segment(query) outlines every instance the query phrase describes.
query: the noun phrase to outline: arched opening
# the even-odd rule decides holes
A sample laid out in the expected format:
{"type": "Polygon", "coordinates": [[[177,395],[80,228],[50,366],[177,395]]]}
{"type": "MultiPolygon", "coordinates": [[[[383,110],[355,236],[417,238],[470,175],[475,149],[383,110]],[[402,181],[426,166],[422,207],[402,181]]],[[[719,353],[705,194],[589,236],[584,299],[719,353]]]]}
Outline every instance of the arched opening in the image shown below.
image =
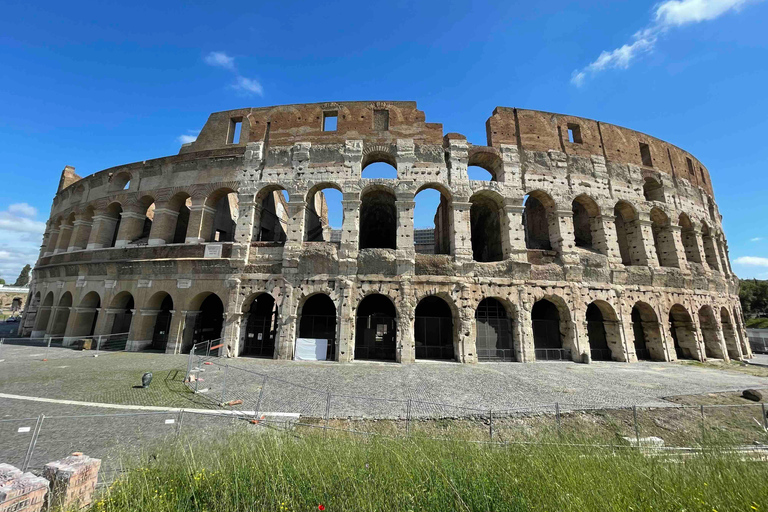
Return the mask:
{"type": "Polygon", "coordinates": [[[490,172],[482,167],[478,166],[468,166],[467,170],[468,178],[469,180],[478,181],[496,181],[494,175],[490,172]]]}
{"type": "Polygon", "coordinates": [[[711,233],[710,229],[706,222],[702,222],[702,239],[706,261],[709,267],[713,270],[720,271],[720,265],[717,257],[714,238],[711,233]]]}
{"type": "Polygon", "coordinates": [[[247,317],[245,323],[245,333],[243,337],[241,355],[254,357],[271,358],[275,357],[275,348],[278,324],[278,307],[273,297],[267,293],[261,293],[254,298],[244,311],[247,317]]]}
{"type": "Polygon", "coordinates": [[[699,319],[699,323],[705,348],[705,353],[707,358],[716,358],[720,359],[725,358],[718,334],[718,326],[713,312],[711,306],[704,306],[698,311],[699,319]]]}
{"type": "Polygon", "coordinates": [[[652,307],[646,303],[638,302],[632,307],[631,318],[634,337],[634,343],[635,353],[638,360],[650,360],[661,361],[665,360],[663,344],[661,337],[661,331],[657,316],[652,307]]]}
{"type": "Polygon", "coordinates": [[[748,358],[750,354],[747,339],[745,339],[744,334],[743,326],[740,314],[735,307],[733,310],[733,316],[737,334],[740,344],[743,357],[748,358]]]}
{"type": "Polygon", "coordinates": [[[700,256],[696,233],[694,229],[691,221],[687,214],[683,213],[679,216],[678,224],[681,229],[681,238],[685,253],[685,258],[688,263],[701,263],[701,256],[700,256]]]}
{"type": "Polygon", "coordinates": [[[547,299],[541,299],[534,304],[531,313],[533,332],[535,356],[537,360],[559,360],[568,358],[563,347],[563,336],[561,332],[561,322],[560,313],[556,305],[547,299]]]}
{"type": "Polygon", "coordinates": [[[343,221],[342,193],[337,185],[319,185],[311,189],[307,195],[307,206],[305,212],[305,241],[312,242],[323,242],[340,241],[341,229],[343,221]],[[333,237],[335,232],[337,236],[333,237]]]}
{"type": "Polygon", "coordinates": [[[111,311],[114,315],[111,332],[111,334],[127,334],[130,330],[133,317],[133,310],[135,309],[134,298],[129,292],[121,292],[115,296],[110,307],[111,311]]]}
{"type": "Polygon", "coordinates": [[[503,162],[500,155],[488,148],[488,149],[475,150],[471,149],[469,153],[467,173],[470,180],[494,181],[504,181],[503,176],[503,162]]]}
{"type": "Polygon", "coordinates": [[[674,347],[677,359],[696,359],[698,356],[698,351],[695,331],[691,317],[682,305],[676,304],[670,310],[669,317],[670,333],[674,343],[674,347]]]}
{"type": "Polygon", "coordinates": [[[355,359],[384,360],[392,361],[396,360],[396,308],[389,298],[380,294],[372,294],[364,298],[357,307],[356,318],[355,359]]]}
{"type": "Polygon", "coordinates": [[[720,258],[721,268],[724,274],[729,274],[729,263],[726,252],[724,240],[719,236],[716,241],[716,244],[720,258]]]}
{"type": "Polygon", "coordinates": [[[479,304],[475,312],[476,336],[476,352],[478,361],[515,361],[515,356],[513,342],[512,320],[508,315],[505,307],[500,301],[494,298],[485,298],[479,304]]]}
{"type": "Polygon", "coordinates": [[[398,179],[396,158],[391,154],[385,151],[372,151],[364,154],[361,167],[361,177],[365,179],[398,179]]]}
{"type": "Polygon", "coordinates": [[[655,251],[659,265],[663,267],[678,267],[675,244],[670,225],[669,217],[659,208],[653,208],[650,213],[655,251]]]}
{"type": "Polygon", "coordinates": [[[451,254],[451,242],[452,210],[450,198],[441,190],[425,185],[415,196],[414,219],[414,244],[416,253],[425,254],[451,254]]]}
{"type": "Polygon", "coordinates": [[[65,292],[60,298],[55,313],[53,324],[49,334],[53,336],[61,336],[65,334],[66,329],[69,319],[70,313],[73,303],[73,299],[70,292],[65,292]]]}
{"type": "Polygon", "coordinates": [[[318,353],[318,360],[336,360],[336,308],[331,298],[325,294],[320,293],[310,296],[301,307],[298,338],[326,340],[327,346],[326,352],[321,357],[318,353]]]}
{"type": "Polygon", "coordinates": [[[105,218],[103,228],[105,231],[105,236],[103,237],[104,247],[115,247],[122,220],[122,214],[123,210],[121,204],[116,202],[109,205],[105,213],[105,218]]]}
{"type": "Polygon", "coordinates": [[[209,208],[213,208],[214,212],[205,212],[203,218],[201,233],[207,242],[230,242],[234,241],[235,230],[239,212],[239,202],[237,193],[230,189],[220,189],[211,194],[207,199],[205,205],[209,208]]]}
{"type": "Polygon", "coordinates": [[[189,224],[192,201],[189,195],[184,192],[179,192],[169,199],[164,208],[158,208],[153,216],[153,221],[151,226],[149,235],[147,236],[149,245],[180,244],[185,242],[189,224]]]}
{"type": "Polygon", "coordinates": [[[159,305],[159,311],[155,319],[154,326],[152,332],[152,342],[150,346],[152,350],[165,351],[167,346],[173,313],[173,300],[171,296],[164,292],[160,292],[154,300],[155,305],[162,296],[162,300],[159,305]]]}
{"type": "Polygon", "coordinates": [[[75,228],[69,246],[69,251],[77,251],[86,249],[92,233],[93,225],[93,220],[94,210],[93,206],[88,206],[80,213],[78,218],[75,221],[75,228]]]}
{"type": "Polygon", "coordinates": [[[720,311],[722,331],[729,357],[732,359],[738,359],[742,356],[739,351],[739,343],[733,323],[731,321],[731,317],[726,307],[722,307],[720,311]]]}
{"type": "Polygon", "coordinates": [[[192,339],[194,344],[212,340],[220,339],[222,335],[223,315],[224,309],[223,304],[219,297],[213,293],[209,293],[200,304],[193,329],[193,335],[192,339]]]}
{"type": "Polygon", "coordinates": [[[57,248],[56,252],[67,252],[70,244],[76,218],[73,211],[62,223],[59,229],[60,229],[59,235],[57,243],[57,248]]]}
{"type": "Polygon", "coordinates": [[[572,206],[575,246],[593,250],[593,243],[600,228],[597,218],[600,213],[599,207],[594,200],[585,195],[579,195],[573,200],[572,206]]]}
{"type": "Polygon", "coordinates": [[[147,245],[152,227],[155,214],[155,210],[156,206],[153,197],[145,196],[140,201],[145,216],[143,222],[140,227],[140,231],[131,235],[130,244],[147,245]]]}
{"type": "Polygon", "coordinates": [[[192,203],[191,197],[185,193],[180,193],[173,197],[169,205],[171,210],[178,213],[176,220],[172,238],[170,243],[177,244],[185,243],[187,233],[188,229],[192,203]]]}
{"type": "Polygon", "coordinates": [[[523,223],[525,230],[526,247],[529,249],[542,250],[552,250],[552,246],[550,234],[549,215],[554,208],[554,201],[546,194],[539,191],[535,191],[524,197],[524,206],[523,223]]]}
{"type": "Polygon", "coordinates": [[[663,187],[661,183],[655,179],[651,177],[646,177],[644,180],[643,189],[643,193],[646,201],[656,201],[665,202],[664,192],[663,187]]]}
{"type": "Polygon", "coordinates": [[[269,187],[258,194],[257,199],[261,205],[259,212],[259,225],[257,235],[257,241],[284,243],[287,239],[287,230],[289,218],[287,206],[289,198],[287,191],[283,189],[273,187],[269,187]]]}
{"type": "Polygon", "coordinates": [[[108,188],[110,192],[114,192],[119,191],[128,190],[130,186],[131,178],[131,174],[126,172],[121,172],[111,178],[110,184],[108,188]]]}
{"type": "Polygon", "coordinates": [[[590,348],[590,353],[592,360],[601,361],[610,361],[613,359],[612,354],[612,350],[609,345],[609,337],[612,343],[620,348],[620,337],[617,338],[618,333],[617,326],[615,319],[615,314],[612,309],[607,303],[601,303],[601,307],[595,302],[589,304],[586,311],[587,331],[590,348]],[[603,310],[610,311],[613,317],[607,319],[604,317],[603,310]]]}
{"type": "Polygon", "coordinates": [[[625,201],[619,201],[614,208],[616,234],[623,265],[640,265],[644,264],[643,258],[640,256],[643,250],[641,234],[637,221],[638,219],[637,214],[632,206],[625,201]]]}
{"type": "Polygon", "coordinates": [[[99,315],[99,308],[101,308],[101,298],[97,292],[91,291],[86,294],[81,300],[77,310],[74,327],[72,335],[76,337],[90,337],[95,334],[95,330],[99,315]]]}
{"type": "Polygon", "coordinates": [[[473,195],[470,199],[471,242],[474,261],[483,262],[503,261],[502,234],[502,207],[502,200],[500,195],[484,192],[480,192],[473,195]]]}
{"type": "Polygon", "coordinates": [[[415,359],[454,360],[455,356],[453,339],[454,335],[452,312],[449,305],[442,298],[435,296],[429,296],[422,299],[418,304],[415,310],[414,336],[415,344],[415,359]]]}
{"type": "Polygon", "coordinates": [[[45,332],[49,323],[53,305],[54,303],[54,296],[53,292],[48,292],[38,309],[35,320],[34,328],[35,334],[32,336],[38,336],[42,333],[45,332]]]}
{"type": "Polygon", "coordinates": [[[397,223],[396,197],[391,189],[384,187],[372,187],[363,192],[361,199],[359,245],[359,249],[396,249],[397,223]]]}

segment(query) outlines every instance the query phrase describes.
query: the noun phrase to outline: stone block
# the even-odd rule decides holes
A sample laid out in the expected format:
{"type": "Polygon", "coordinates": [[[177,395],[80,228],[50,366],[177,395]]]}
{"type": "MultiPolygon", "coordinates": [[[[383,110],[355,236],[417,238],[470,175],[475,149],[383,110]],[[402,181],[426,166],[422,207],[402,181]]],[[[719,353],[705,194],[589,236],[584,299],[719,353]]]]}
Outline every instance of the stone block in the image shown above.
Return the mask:
{"type": "Polygon", "coordinates": [[[42,510],[49,487],[48,481],[44,478],[36,476],[31,473],[24,473],[16,467],[6,464],[0,464],[0,512],[36,512],[42,510]]]}
{"type": "Polygon", "coordinates": [[[51,506],[67,509],[81,509],[91,504],[98,477],[101,461],[76,452],[72,455],[58,461],[51,462],[45,465],[43,475],[51,482],[51,506]]]}

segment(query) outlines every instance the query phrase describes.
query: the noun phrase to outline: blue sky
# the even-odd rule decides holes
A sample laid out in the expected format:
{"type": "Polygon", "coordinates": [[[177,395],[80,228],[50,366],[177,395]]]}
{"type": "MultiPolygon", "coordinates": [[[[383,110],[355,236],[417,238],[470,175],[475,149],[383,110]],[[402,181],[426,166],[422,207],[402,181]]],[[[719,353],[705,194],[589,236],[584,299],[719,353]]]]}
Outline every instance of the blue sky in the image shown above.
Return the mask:
{"type": "MultiPolygon", "coordinates": [[[[473,143],[485,144],[485,121],[497,105],[553,111],[593,118],[643,131],[683,147],[697,156],[710,169],[737,275],[768,278],[768,181],[766,177],[768,118],[768,41],[768,2],[757,0],[674,0],[663,2],[552,2],[227,2],[145,3],[137,1],[113,5],[107,2],[5,2],[0,27],[0,236],[0,277],[14,281],[23,263],[33,263],[61,170],[71,164],[83,176],[114,165],[177,153],[183,136],[194,137],[211,112],[251,106],[338,100],[416,100],[430,122],[443,122],[445,132],[461,132],[473,143]]],[[[432,214],[417,212],[416,224],[428,225],[432,214]]]]}

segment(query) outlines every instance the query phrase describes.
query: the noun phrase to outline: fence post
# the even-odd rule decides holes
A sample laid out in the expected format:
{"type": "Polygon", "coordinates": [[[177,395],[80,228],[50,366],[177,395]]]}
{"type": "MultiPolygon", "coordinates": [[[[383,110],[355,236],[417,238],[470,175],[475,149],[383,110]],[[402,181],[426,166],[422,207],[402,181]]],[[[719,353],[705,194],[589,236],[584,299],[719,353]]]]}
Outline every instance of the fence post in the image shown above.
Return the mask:
{"type": "Polygon", "coordinates": [[[259,394],[255,411],[255,415],[257,420],[259,419],[259,413],[263,395],[267,382],[267,375],[265,375],[263,381],[259,394]]]}
{"type": "Polygon", "coordinates": [[[555,405],[556,418],[556,422],[557,432],[558,436],[561,436],[561,419],[559,402],[556,402],[555,405]]]}
{"type": "MultiPolygon", "coordinates": [[[[0,338],[0,354],[2,353],[2,349],[4,342],[4,338],[0,338]]],[[[4,360],[0,359],[0,363],[1,362],[4,360]]]]}
{"type": "Polygon", "coordinates": [[[331,402],[331,394],[329,391],[327,394],[326,405],[325,418],[324,433],[324,437],[327,437],[327,431],[329,423],[330,408],[331,402]]]}
{"type": "Polygon", "coordinates": [[[705,419],[704,404],[700,405],[701,426],[702,434],[702,444],[704,444],[705,439],[706,435],[705,424],[705,419]]]}
{"type": "Polygon", "coordinates": [[[177,422],[176,435],[177,440],[179,436],[181,431],[183,419],[184,409],[181,409],[179,412],[177,422]]]}
{"type": "Polygon", "coordinates": [[[33,433],[21,470],[22,472],[26,472],[31,462],[32,457],[36,444],[42,424],[45,418],[45,414],[41,414],[38,418],[33,433]]]}
{"type": "Polygon", "coordinates": [[[489,411],[489,433],[490,441],[493,442],[493,412],[492,407],[489,411]]]}
{"type": "Polygon", "coordinates": [[[763,420],[764,429],[768,432],[768,418],[766,415],[766,408],[765,403],[762,403],[761,405],[763,420]]]}
{"type": "Polygon", "coordinates": [[[100,354],[99,353],[100,347],[102,340],[102,335],[99,335],[97,339],[96,355],[100,354]]]}
{"type": "Polygon", "coordinates": [[[633,404],[633,419],[636,438],[636,441],[639,448],[640,445],[640,440],[639,429],[637,413],[637,406],[633,404]]]}
{"type": "Polygon", "coordinates": [[[47,345],[44,359],[46,359],[47,360],[49,356],[49,353],[51,345],[52,338],[48,338],[48,342],[47,345]]]}
{"type": "Polygon", "coordinates": [[[221,397],[221,403],[225,403],[226,388],[229,365],[228,362],[225,369],[225,373],[223,381],[223,387],[221,397]]]}
{"type": "Polygon", "coordinates": [[[411,404],[412,400],[410,397],[407,402],[406,423],[406,436],[408,437],[410,434],[410,424],[411,408],[411,404]]]}

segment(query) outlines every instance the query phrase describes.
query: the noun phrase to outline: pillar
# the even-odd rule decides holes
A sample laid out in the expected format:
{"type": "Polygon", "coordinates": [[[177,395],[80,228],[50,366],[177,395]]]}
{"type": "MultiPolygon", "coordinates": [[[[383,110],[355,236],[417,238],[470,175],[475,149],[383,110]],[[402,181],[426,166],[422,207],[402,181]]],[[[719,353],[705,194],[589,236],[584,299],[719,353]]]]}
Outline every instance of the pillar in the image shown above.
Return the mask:
{"type": "Polygon", "coordinates": [[[86,249],[90,250],[108,247],[111,247],[112,241],[115,231],[115,227],[119,218],[109,216],[104,212],[93,215],[93,223],[90,235],[86,249]]]}
{"type": "Polygon", "coordinates": [[[240,259],[247,263],[249,257],[251,243],[254,238],[254,230],[260,228],[260,207],[257,218],[257,206],[254,193],[250,192],[238,192],[238,205],[239,211],[235,230],[234,239],[235,244],[232,256],[233,259],[240,259]]]}
{"type": "Polygon", "coordinates": [[[55,249],[54,250],[54,255],[62,252],[67,252],[69,245],[72,233],[74,227],[72,224],[62,223],[60,227],[59,233],[55,249]]]}
{"type": "Polygon", "coordinates": [[[49,231],[48,242],[44,254],[45,257],[52,255],[57,245],[58,238],[59,234],[59,228],[54,228],[49,231]]]}
{"type": "Polygon", "coordinates": [[[682,240],[682,228],[677,225],[668,225],[665,229],[662,235],[668,237],[668,240],[661,241],[663,250],[669,252],[665,255],[668,266],[680,269],[684,271],[688,270],[685,257],[685,249],[682,240]]]}
{"type": "Polygon", "coordinates": [[[185,241],[188,244],[196,244],[205,242],[210,235],[212,230],[213,215],[215,214],[215,209],[205,205],[206,198],[193,198],[190,208],[190,212],[187,231],[185,241]],[[208,232],[204,231],[203,221],[206,221],[208,232]]]}
{"type": "Polygon", "coordinates": [[[590,218],[590,224],[593,244],[593,248],[606,256],[608,260],[609,264],[620,265],[622,260],[617,237],[615,223],[616,217],[611,215],[600,215],[590,218]]]}
{"type": "Polygon", "coordinates": [[[86,249],[89,241],[93,223],[89,216],[78,216],[74,223],[74,228],[71,237],[68,249],[68,252],[77,251],[86,249]]]}
{"type": "Polygon", "coordinates": [[[575,251],[575,243],[573,221],[573,213],[571,209],[566,210],[557,210],[547,213],[549,228],[550,242],[554,251],[558,252],[563,263],[576,265],[580,263],[580,259],[578,255],[575,251]]]}
{"type": "Polygon", "coordinates": [[[177,311],[173,310],[168,335],[168,339],[165,352],[168,354],[176,354],[181,352],[181,348],[183,341],[183,333],[185,325],[186,311],[177,311]]]}
{"type": "Polygon", "coordinates": [[[451,242],[451,251],[456,262],[471,262],[473,258],[471,239],[471,219],[470,217],[471,203],[467,201],[462,201],[454,199],[451,204],[453,209],[453,220],[451,242]]]}
{"type": "MultiPolygon", "coordinates": [[[[182,311],[182,316],[179,320],[183,322],[180,326],[179,324],[180,330],[174,353],[183,353],[190,350],[194,343],[194,328],[197,317],[200,313],[199,309],[194,311],[182,311]]],[[[173,329],[176,318],[176,314],[172,320],[172,327],[173,329]]],[[[169,337],[169,346],[171,342],[169,337]]]]}
{"type": "Polygon", "coordinates": [[[303,247],[305,216],[307,204],[304,200],[287,201],[287,206],[288,222],[286,228],[286,240],[283,250],[283,274],[294,274],[298,272],[299,260],[303,251],[303,247]]]}
{"type": "Polygon", "coordinates": [[[148,241],[148,245],[153,246],[163,245],[172,243],[176,228],[177,220],[180,212],[169,209],[167,203],[158,203],[155,208],[154,217],[150,231],[148,241]]]}
{"type": "Polygon", "coordinates": [[[416,301],[414,295],[415,292],[409,276],[401,281],[399,304],[396,305],[397,310],[396,327],[397,336],[396,345],[396,358],[397,362],[406,364],[415,362],[415,345],[414,332],[416,301]]]}
{"type": "Polygon", "coordinates": [[[629,223],[627,237],[630,244],[630,252],[633,265],[646,265],[653,268],[659,268],[660,265],[655,251],[652,224],[651,220],[642,218],[629,223]],[[629,234],[630,229],[635,229],[636,232],[634,237],[629,234]]]}
{"type": "Polygon", "coordinates": [[[156,321],[158,314],[162,311],[159,309],[140,309],[138,316],[134,314],[128,339],[128,346],[132,346],[139,347],[134,350],[141,350],[151,345],[156,321]]]}
{"type": "Polygon", "coordinates": [[[343,193],[342,207],[344,212],[340,247],[339,252],[340,274],[355,275],[357,272],[357,260],[359,249],[359,221],[361,201],[358,192],[343,193]]]}
{"type": "Polygon", "coordinates": [[[219,355],[226,355],[226,357],[236,357],[239,353],[239,337],[242,317],[242,313],[238,312],[224,312],[222,335],[222,342],[224,345],[224,350],[219,351],[219,355]]]}
{"type": "Polygon", "coordinates": [[[294,343],[297,324],[297,299],[295,289],[291,284],[285,282],[283,292],[283,299],[278,309],[278,336],[275,347],[276,353],[276,359],[289,360],[293,358],[294,352],[294,343]]]}
{"type": "Polygon", "coordinates": [[[414,221],[413,216],[415,206],[414,195],[410,193],[399,193],[395,202],[397,218],[396,235],[396,254],[398,275],[412,275],[415,271],[414,221]]]}
{"type": "MultiPolygon", "coordinates": [[[[524,263],[527,262],[527,249],[525,243],[525,231],[522,220],[525,207],[519,204],[521,200],[514,198],[505,198],[505,203],[503,208],[502,237],[502,248],[504,259],[510,259],[524,263]]],[[[471,240],[470,242],[470,256],[471,254],[471,240]]]]}
{"type": "Polygon", "coordinates": [[[702,241],[706,262],[711,270],[721,271],[722,267],[719,259],[718,252],[715,245],[714,237],[710,235],[702,235],[702,241]]]}
{"type": "Polygon", "coordinates": [[[124,247],[141,236],[146,218],[146,212],[142,213],[136,210],[132,211],[124,210],[121,214],[121,220],[115,244],[115,247],[124,247]]]}

